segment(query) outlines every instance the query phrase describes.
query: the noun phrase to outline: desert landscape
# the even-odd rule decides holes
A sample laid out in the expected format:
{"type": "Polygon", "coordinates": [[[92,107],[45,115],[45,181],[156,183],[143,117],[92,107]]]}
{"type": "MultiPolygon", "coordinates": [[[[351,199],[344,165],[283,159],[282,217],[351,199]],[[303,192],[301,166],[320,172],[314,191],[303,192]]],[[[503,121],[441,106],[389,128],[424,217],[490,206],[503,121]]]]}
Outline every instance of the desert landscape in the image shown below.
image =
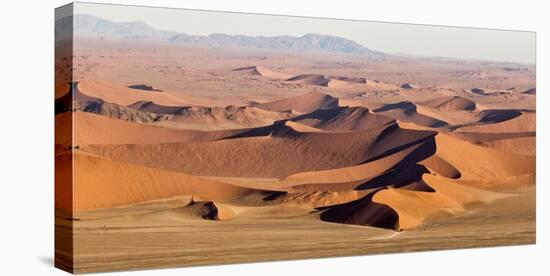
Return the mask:
{"type": "Polygon", "coordinates": [[[82,14],[73,39],[56,41],[59,49],[73,45],[69,55],[56,55],[55,119],[56,123],[56,265],[77,273],[197,265],[404,252],[535,243],[536,67],[528,64],[395,55],[374,51],[347,39],[312,33],[297,37],[247,37],[218,34],[198,36],[171,33],[135,23],[117,23],[82,14]]]}

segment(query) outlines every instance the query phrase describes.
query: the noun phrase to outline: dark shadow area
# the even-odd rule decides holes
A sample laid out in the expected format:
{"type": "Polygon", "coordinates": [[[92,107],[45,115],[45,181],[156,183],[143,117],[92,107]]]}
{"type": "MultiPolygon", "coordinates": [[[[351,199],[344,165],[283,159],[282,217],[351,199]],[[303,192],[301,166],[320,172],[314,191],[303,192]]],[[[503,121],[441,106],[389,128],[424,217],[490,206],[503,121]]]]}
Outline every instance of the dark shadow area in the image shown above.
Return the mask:
{"type": "Polygon", "coordinates": [[[133,85],[129,85],[128,88],[140,90],[155,92],[163,92],[163,90],[152,88],[154,87],[144,84],[137,84],[133,85]]]}
{"type": "Polygon", "coordinates": [[[329,222],[338,223],[360,225],[366,225],[381,228],[399,230],[399,215],[394,209],[384,204],[377,203],[372,201],[372,197],[379,191],[384,189],[380,189],[358,200],[343,204],[328,207],[320,216],[321,220],[329,222]]]}

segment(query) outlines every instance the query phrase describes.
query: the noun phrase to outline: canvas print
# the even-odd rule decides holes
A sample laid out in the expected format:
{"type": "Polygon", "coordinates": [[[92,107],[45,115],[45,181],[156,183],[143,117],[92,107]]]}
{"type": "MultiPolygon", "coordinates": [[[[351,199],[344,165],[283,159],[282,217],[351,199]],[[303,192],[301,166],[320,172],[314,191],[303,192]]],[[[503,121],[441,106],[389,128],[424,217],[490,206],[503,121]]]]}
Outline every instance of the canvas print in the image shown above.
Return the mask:
{"type": "Polygon", "coordinates": [[[56,9],[55,118],[56,125],[55,262],[59,268],[76,273],[205,265],[525,244],[536,243],[535,185],[536,99],[535,33],[530,32],[236,13],[147,7],[74,3],[56,9]]]}

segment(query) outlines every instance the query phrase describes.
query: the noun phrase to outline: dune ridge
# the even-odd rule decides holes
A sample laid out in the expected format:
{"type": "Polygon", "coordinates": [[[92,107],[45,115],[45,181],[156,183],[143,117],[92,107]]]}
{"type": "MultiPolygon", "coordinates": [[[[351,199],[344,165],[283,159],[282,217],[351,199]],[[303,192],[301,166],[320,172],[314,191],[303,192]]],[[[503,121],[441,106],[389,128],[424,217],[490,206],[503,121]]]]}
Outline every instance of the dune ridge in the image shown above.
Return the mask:
{"type": "Polygon", "coordinates": [[[232,70],[235,71],[245,72],[252,75],[256,75],[272,79],[276,79],[285,80],[289,78],[290,76],[291,75],[275,71],[263,66],[256,65],[254,66],[242,67],[234,69],[232,70]]]}
{"type": "Polygon", "coordinates": [[[271,102],[263,103],[256,104],[255,106],[262,109],[281,112],[295,110],[300,112],[309,113],[321,109],[330,109],[337,108],[339,99],[323,93],[314,91],[298,96],[294,97],[271,102]]]}
{"type": "Polygon", "coordinates": [[[462,97],[456,96],[445,96],[430,100],[417,103],[431,108],[444,111],[455,110],[476,110],[476,105],[474,101],[462,97]]]}
{"type": "Polygon", "coordinates": [[[410,102],[400,102],[398,103],[385,105],[382,107],[374,110],[374,112],[383,115],[394,118],[401,121],[414,123],[418,125],[432,127],[436,128],[443,127],[448,125],[448,123],[422,114],[417,111],[417,107],[414,103],[410,102]]]}
{"type": "Polygon", "coordinates": [[[334,131],[352,131],[379,128],[395,123],[395,120],[389,117],[373,113],[369,109],[362,107],[339,107],[341,108],[333,109],[317,110],[313,112],[293,117],[290,120],[311,126],[320,129],[334,131]]]}

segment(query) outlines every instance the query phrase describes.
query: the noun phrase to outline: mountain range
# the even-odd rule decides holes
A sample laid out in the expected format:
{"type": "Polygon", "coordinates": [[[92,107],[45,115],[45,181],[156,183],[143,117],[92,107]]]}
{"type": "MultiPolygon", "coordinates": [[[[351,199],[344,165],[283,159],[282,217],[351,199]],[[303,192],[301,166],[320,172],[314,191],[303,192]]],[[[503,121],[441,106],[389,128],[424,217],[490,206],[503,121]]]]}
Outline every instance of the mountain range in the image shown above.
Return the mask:
{"type": "Polygon", "coordinates": [[[80,14],[61,18],[56,21],[56,37],[62,37],[73,32],[79,35],[94,36],[109,36],[123,38],[137,38],[146,39],[163,40],[175,43],[196,46],[222,48],[228,47],[237,48],[256,48],[263,49],[284,50],[302,52],[317,52],[351,54],[375,57],[381,57],[386,54],[371,50],[352,40],[347,39],[335,36],[309,33],[299,37],[293,36],[259,36],[233,35],[217,33],[206,35],[191,35],[169,31],[160,30],[150,26],[141,21],[125,22],[114,22],[85,14],[80,14]]]}

